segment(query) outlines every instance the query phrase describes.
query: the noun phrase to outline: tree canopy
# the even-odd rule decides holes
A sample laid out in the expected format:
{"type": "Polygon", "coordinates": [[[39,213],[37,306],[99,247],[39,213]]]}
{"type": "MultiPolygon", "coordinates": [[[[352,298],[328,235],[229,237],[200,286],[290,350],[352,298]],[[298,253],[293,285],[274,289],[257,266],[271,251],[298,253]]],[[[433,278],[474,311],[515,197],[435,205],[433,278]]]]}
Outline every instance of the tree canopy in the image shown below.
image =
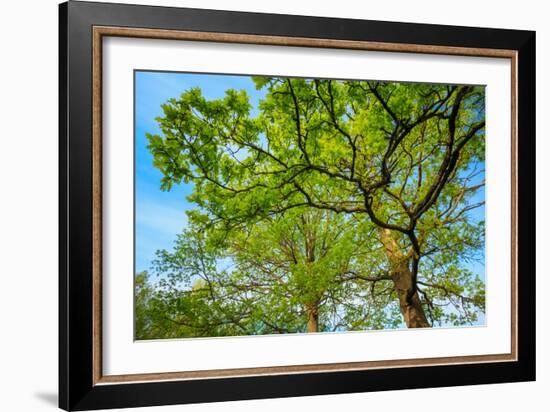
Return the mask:
{"type": "Polygon", "coordinates": [[[227,90],[223,99],[207,100],[196,87],[162,105],[164,116],[157,118],[162,134],[148,136],[155,167],[162,171],[161,189],[166,190],[182,182],[193,183],[193,192],[187,199],[197,207],[188,213],[191,225],[179,238],[173,251],[159,251],[156,272],[164,274],[163,283],[156,288],[157,313],[177,326],[179,336],[201,336],[365,329],[395,327],[428,327],[437,324],[466,324],[475,322],[485,306],[484,283],[471,272],[471,262],[483,260],[484,220],[473,213],[484,206],[485,88],[476,86],[264,77],[254,77],[255,86],[266,94],[254,111],[246,91],[227,90]]]}

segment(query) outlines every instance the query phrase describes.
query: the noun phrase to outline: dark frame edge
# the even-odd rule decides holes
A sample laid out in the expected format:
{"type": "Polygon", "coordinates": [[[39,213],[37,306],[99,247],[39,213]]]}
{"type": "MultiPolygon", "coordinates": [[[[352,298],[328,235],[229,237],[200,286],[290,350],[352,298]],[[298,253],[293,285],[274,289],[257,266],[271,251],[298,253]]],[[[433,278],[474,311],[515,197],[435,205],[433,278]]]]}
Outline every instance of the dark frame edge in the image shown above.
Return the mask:
{"type": "Polygon", "coordinates": [[[520,286],[518,290],[518,317],[522,320],[518,324],[518,358],[525,380],[536,381],[536,250],[535,246],[536,232],[536,88],[536,32],[527,32],[523,44],[518,49],[518,71],[517,92],[518,155],[518,191],[517,226],[518,256],[518,277],[523,273],[524,278],[518,280],[520,286]]]}
{"type": "Polygon", "coordinates": [[[59,72],[58,83],[58,102],[59,107],[58,122],[59,135],[58,139],[58,199],[59,203],[58,256],[59,273],[58,278],[59,287],[58,332],[58,406],[65,410],[69,410],[69,405],[68,342],[68,296],[67,283],[68,279],[67,264],[68,255],[67,250],[68,243],[67,234],[67,182],[68,170],[67,166],[68,146],[67,142],[68,132],[67,124],[68,118],[68,101],[67,97],[68,79],[68,3],[66,2],[58,5],[58,20],[59,24],[58,39],[59,72]]]}

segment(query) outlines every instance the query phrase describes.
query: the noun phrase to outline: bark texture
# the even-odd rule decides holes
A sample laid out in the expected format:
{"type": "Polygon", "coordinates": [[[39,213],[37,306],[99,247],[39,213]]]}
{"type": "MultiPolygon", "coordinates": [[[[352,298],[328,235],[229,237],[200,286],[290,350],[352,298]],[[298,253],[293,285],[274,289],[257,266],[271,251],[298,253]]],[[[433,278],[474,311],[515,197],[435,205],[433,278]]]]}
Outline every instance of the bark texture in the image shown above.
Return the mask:
{"type": "Polygon", "coordinates": [[[313,333],[318,332],[319,325],[318,306],[316,305],[306,305],[306,311],[308,315],[307,330],[308,333],[313,333]]]}
{"type": "Polygon", "coordinates": [[[408,328],[415,328],[430,327],[420,300],[416,286],[413,272],[411,270],[411,263],[412,257],[408,254],[404,254],[389,229],[380,229],[380,238],[384,247],[390,266],[390,274],[393,280],[394,288],[399,300],[400,311],[408,328]]]}

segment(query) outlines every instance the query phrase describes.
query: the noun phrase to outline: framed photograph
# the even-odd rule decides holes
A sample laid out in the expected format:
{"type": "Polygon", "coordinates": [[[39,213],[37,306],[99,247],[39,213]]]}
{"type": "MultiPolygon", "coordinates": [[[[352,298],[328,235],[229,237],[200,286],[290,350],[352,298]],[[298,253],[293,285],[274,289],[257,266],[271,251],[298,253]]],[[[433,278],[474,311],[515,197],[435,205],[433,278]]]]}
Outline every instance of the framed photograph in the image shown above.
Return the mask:
{"type": "Polygon", "coordinates": [[[64,410],[81,410],[535,380],[535,32],[523,31],[70,1],[60,5],[60,358],[59,403],[64,410]]]}

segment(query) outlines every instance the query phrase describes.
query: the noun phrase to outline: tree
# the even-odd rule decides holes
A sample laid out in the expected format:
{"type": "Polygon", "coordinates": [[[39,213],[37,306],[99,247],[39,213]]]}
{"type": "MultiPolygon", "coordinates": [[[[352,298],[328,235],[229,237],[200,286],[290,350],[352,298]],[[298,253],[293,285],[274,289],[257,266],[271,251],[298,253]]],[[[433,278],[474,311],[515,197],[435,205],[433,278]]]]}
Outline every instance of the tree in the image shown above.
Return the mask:
{"type": "Polygon", "coordinates": [[[148,272],[144,271],[135,275],[135,338],[139,340],[153,339],[165,334],[166,325],[159,321],[155,307],[155,301],[156,289],[152,284],[148,272]]]}
{"type": "Polygon", "coordinates": [[[173,251],[159,251],[154,269],[163,277],[156,287],[155,299],[157,309],[162,301],[162,310],[155,311],[163,317],[157,324],[168,321],[167,333],[156,337],[187,336],[215,336],[239,334],[260,334],[376,329],[399,326],[391,314],[392,299],[387,294],[388,285],[372,284],[369,289],[357,287],[356,282],[364,278],[356,273],[364,273],[376,263],[376,254],[380,255],[380,247],[372,238],[374,227],[358,231],[357,227],[366,225],[349,217],[322,210],[295,209],[282,216],[270,218],[239,231],[226,232],[215,227],[197,227],[197,221],[179,236],[173,251]]]}
{"type": "Polygon", "coordinates": [[[157,119],[163,135],[148,135],[155,166],[163,173],[162,189],[169,190],[174,183],[192,182],[195,188],[189,199],[197,205],[204,222],[208,221],[220,231],[230,235],[278,216],[283,219],[293,210],[325,211],[368,222],[376,227],[376,239],[383,247],[386,263],[354,273],[359,283],[391,282],[392,289],[387,296],[394,296],[407,327],[427,327],[436,322],[468,323],[476,320],[477,314],[484,311],[484,283],[469,272],[468,261],[483,258],[484,221],[473,217],[472,211],[484,205],[480,195],[484,185],[484,91],[483,87],[465,86],[259,77],[254,79],[257,88],[266,91],[256,117],[251,116],[251,106],[245,91],[228,90],[222,100],[206,100],[197,87],[163,105],[164,117],[157,119]],[[371,269],[381,270],[374,275],[371,269]]]}

